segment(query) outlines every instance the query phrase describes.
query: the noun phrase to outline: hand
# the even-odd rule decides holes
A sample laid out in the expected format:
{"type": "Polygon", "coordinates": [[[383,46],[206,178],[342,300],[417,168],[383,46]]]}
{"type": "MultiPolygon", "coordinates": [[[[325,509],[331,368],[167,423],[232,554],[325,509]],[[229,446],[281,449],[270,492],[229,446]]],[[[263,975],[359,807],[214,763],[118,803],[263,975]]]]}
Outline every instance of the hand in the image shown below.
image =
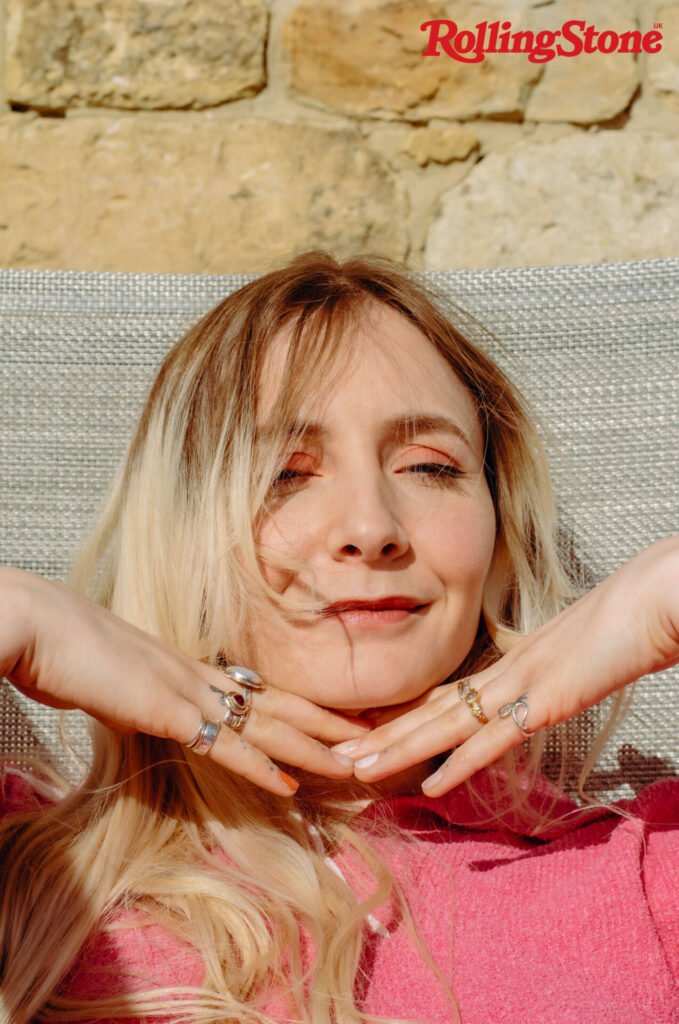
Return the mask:
{"type": "MultiPolygon", "coordinates": [[[[6,676],[20,692],[43,704],[60,709],[79,708],[117,731],[140,731],[186,744],[195,736],[203,713],[221,721],[225,710],[210,685],[224,691],[239,689],[220,669],[197,660],[165,642],[128,623],[66,586],[17,569],[0,567],[0,676],[6,676]]],[[[207,757],[274,793],[289,796],[298,786],[270,758],[333,778],[346,778],[352,775],[353,761],[334,753],[325,745],[360,735],[366,730],[342,714],[318,706],[301,697],[267,686],[263,692],[254,693],[251,713],[240,734],[224,725],[207,757]]]]}
{"type": "Polygon", "coordinates": [[[393,709],[385,709],[385,723],[380,725],[358,741],[344,743],[335,748],[354,757],[356,778],[373,783],[456,747],[441,768],[423,783],[423,791],[430,796],[442,795],[525,740],[512,717],[498,718],[498,709],[524,695],[528,711],[523,726],[529,732],[567,720],[645,674],[659,671],[679,662],[679,536],[652,545],[547,624],[526,637],[496,663],[471,678],[470,685],[480,693],[480,700],[489,723],[481,724],[459,697],[457,682],[442,684],[407,706],[396,718],[393,709]]]}

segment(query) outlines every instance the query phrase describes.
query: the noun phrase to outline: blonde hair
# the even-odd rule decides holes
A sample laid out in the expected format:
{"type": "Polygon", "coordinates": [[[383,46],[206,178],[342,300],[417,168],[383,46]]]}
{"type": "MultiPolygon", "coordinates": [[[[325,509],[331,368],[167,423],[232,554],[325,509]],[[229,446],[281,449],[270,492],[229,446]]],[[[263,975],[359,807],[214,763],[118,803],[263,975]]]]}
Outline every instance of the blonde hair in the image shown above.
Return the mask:
{"type": "MultiPolygon", "coordinates": [[[[2,1021],[23,1024],[34,1018],[70,1020],[172,1013],[173,1020],[266,1022],[265,994],[284,992],[291,1018],[315,1024],[352,1024],[371,1019],[355,1004],[366,915],[383,904],[406,922],[420,956],[438,971],[419,941],[404,897],[369,835],[352,821],[359,798],[371,792],[362,786],[329,787],[309,777],[292,800],[277,798],[186,752],[180,744],[143,735],[121,736],[94,722],[94,761],[84,784],[53,808],[13,818],[0,832],[6,875],[1,907],[2,1021]],[[154,989],[78,1002],[55,994],[91,933],[129,914],[142,925],[153,921],[201,954],[204,966],[203,985],[183,990],[154,989]],[[325,859],[342,844],[354,859],[357,878],[366,872],[373,882],[359,898],[325,859]],[[312,972],[306,963],[305,941],[316,949],[312,972]]],[[[163,362],[111,495],[71,574],[70,582],[103,606],[200,659],[247,661],[254,642],[247,629],[253,606],[275,599],[263,576],[253,526],[265,503],[286,425],[306,392],[342,366],[343,339],[369,303],[383,303],[402,314],[426,336],[473,396],[484,436],[486,474],[496,510],[497,538],[476,641],[457,674],[468,674],[500,656],[521,635],[557,613],[573,592],[558,559],[550,482],[540,439],[518,392],[492,360],[467,338],[464,314],[449,305],[444,313],[415,279],[384,259],[358,258],[341,265],[324,253],[310,253],[230,294],[179,341],[163,362]],[[255,429],[258,385],[272,341],[285,327],[290,333],[272,431],[276,443],[265,445],[255,429]]],[[[535,738],[528,764],[507,758],[492,802],[479,800],[479,812],[493,818],[521,810],[525,780],[540,764],[543,740],[535,738]]]]}

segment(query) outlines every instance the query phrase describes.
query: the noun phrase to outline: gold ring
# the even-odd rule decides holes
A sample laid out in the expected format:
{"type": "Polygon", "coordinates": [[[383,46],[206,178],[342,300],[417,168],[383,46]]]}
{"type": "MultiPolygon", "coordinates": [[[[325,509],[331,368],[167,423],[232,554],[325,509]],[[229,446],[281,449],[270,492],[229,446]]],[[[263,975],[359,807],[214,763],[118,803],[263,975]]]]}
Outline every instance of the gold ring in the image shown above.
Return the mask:
{"type": "Polygon", "coordinates": [[[488,719],[480,703],[480,693],[470,686],[470,676],[458,682],[458,692],[461,700],[466,703],[474,717],[484,724],[488,723],[488,719]]]}

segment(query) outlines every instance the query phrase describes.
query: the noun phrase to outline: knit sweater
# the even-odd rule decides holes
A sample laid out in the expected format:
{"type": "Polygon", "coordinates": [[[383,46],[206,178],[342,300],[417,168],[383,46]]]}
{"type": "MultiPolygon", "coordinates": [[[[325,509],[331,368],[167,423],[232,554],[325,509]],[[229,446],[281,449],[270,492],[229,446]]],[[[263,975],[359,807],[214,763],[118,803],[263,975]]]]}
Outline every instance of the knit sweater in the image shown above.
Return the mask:
{"type": "MultiPolygon", "coordinates": [[[[679,1024],[679,779],[656,782],[623,806],[634,818],[595,810],[576,825],[560,822],[538,840],[512,831],[475,827],[476,814],[462,789],[435,800],[420,796],[399,796],[367,809],[363,817],[387,815],[418,842],[383,840],[382,850],[402,883],[422,939],[452,987],[462,1024],[679,1024]]],[[[402,923],[378,912],[363,960],[367,978],[360,1003],[367,1012],[432,1024],[456,1020],[451,1003],[431,969],[420,960],[402,923]]],[[[115,966],[117,985],[130,991],[145,985],[201,985],[201,966],[197,955],[157,928],[120,928],[95,937],[83,952],[67,983],[70,995],[94,996],[101,966],[115,966]]],[[[1,791],[4,814],[27,809],[38,799],[19,775],[7,773],[1,791]]],[[[564,796],[556,809],[561,816],[575,808],[564,796]]]]}

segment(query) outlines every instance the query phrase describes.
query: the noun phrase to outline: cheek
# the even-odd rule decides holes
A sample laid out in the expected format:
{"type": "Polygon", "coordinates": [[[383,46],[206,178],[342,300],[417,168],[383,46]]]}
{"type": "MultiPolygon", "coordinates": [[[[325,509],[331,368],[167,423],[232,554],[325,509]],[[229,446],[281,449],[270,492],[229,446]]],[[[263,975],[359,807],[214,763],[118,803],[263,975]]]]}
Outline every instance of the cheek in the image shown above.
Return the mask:
{"type": "MultiPolygon", "coordinates": [[[[307,563],[311,561],[311,556],[316,542],[315,537],[319,528],[298,512],[294,516],[282,513],[269,515],[262,520],[256,531],[256,541],[262,552],[269,552],[273,555],[296,562],[307,563]]],[[[268,583],[279,593],[283,593],[293,580],[295,574],[293,570],[280,567],[262,557],[260,562],[263,574],[268,583]]]]}
{"type": "Polygon", "coordinates": [[[467,591],[481,589],[489,570],[494,550],[496,529],[495,514],[489,494],[488,500],[458,508],[454,512],[430,517],[422,522],[423,551],[428,562],[446,585],[467,591]]]}

